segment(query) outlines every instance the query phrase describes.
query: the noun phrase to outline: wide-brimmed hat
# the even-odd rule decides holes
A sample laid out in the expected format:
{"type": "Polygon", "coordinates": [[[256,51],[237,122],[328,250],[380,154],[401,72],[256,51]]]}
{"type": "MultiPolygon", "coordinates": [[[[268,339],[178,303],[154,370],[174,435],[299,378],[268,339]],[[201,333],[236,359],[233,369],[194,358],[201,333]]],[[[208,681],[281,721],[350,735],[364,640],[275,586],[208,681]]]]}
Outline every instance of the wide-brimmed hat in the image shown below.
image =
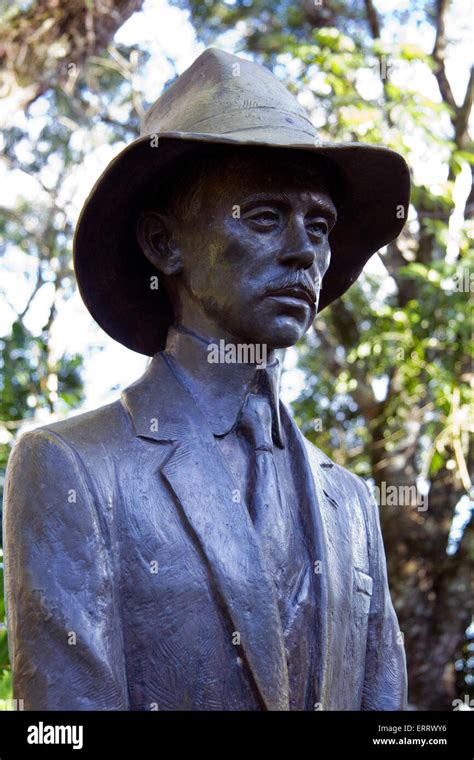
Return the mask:
{"type": "Polygon", "coordinates": [[[354,143],[335,144],[322,142],[304,109],[282,83],[265,67],[210,47],[158,98],[146,113],[140,137],[121,151],[100,176],[84,205],[77,225],[74,243],[74,265],[80,293],[93,318],[111,337],[133,350],[150,356],[164,348],[168,330],[173,321],[173,311],[164,287],[152,288],[152,278],[157,272],[141,251],[136,240],[136,220],[146,198],[146,189],[163,182],[164,192],[174,172],[183,170],[183,162],[208,146],[259,146],[276,150],[275,162],[281,149],[304,153],[309,166],[312,158],[323,157],[342,183],[342,207],[338,207],[338,221],[330,236],[331,262],[322,284],[319,311],[340,296],[355,282],[368,258],[400,234],[407,215],[410,185],[408,166],[400,155],[383,147],[354,143]]]}

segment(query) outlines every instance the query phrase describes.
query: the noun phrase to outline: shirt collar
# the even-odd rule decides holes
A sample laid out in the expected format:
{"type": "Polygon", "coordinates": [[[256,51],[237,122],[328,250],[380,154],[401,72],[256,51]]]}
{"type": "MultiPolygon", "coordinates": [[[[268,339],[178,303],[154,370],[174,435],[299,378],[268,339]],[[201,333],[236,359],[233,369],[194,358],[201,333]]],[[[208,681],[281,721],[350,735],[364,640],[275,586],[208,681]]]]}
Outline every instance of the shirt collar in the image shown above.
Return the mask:
{"type": "Polygon", "coordinates": [[[215,436],[224,436],[236,426],[239,416],[248,393],[261,393],[267,396],[272,410],[272,436],[275,444],[282,448],[284,447],[281,427],[279,405],[280,364],[277,358],[269,365],[264,366],[248,363],[213,363],[209,361],[210,354],[209,341],[183,327],[173,326],[168,332],[165,356],[178,378],[190,393],[205,416],[215,436]]]}

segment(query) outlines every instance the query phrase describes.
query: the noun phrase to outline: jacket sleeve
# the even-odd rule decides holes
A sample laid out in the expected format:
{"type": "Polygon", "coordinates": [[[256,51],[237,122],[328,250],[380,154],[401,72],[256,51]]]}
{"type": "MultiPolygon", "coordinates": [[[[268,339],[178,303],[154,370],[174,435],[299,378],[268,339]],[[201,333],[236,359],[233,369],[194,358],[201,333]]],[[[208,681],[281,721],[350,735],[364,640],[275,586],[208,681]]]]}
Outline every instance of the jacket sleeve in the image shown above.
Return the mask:
{"type": "Polygon", "coordinates": [[[113,575],[110,554],[88,481],[88,475],[79,458],[63,439],[51,431],[40,429],[23,435],[14,447],[7,470],[4,510],[5,590],[8,638],[13,677],[13,695],[28,710],[128,710],[126,683],[118,613],[113,596],[113,575]]]}
{"type": "Polygon", "coordinates": [[[361,709],[366,711],[389,710],[406,710],[407,677],[405,653],[402,634],[400,630],[396,614],[391,600],[387,576],[386,560],[380,525],[379,510],[374,498],[364,481],[368,530],[370,574],[373,580],[373,589],[370,609],[364,685],[361,709]]]}

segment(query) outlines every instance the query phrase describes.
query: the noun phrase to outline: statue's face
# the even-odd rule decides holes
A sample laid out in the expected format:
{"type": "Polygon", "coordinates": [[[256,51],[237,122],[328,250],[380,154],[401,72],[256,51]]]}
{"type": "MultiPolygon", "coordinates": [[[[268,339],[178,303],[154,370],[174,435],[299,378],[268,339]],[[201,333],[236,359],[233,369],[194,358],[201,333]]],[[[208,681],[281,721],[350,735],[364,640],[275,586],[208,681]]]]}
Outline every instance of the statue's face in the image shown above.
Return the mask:
{"type": "Polygon", "coordinates": [[[336,220],[336,209],[329,195],[326,182],[322,174],[279,164],[268,159],[258,163],[247,156],[222,165],[202,178],[193,190],[193,214],[171,223],[170,242],[175,263],[179,256],[180,265],[175,275],[178,295],[183,306],[184,324],[192,328],[202,322],[199,313],[213,326],[213,335],[230,336],[240,342],[266,344],[270,349],[290,346],[300,339],[314,321],[322,279],[330,262],[329,233],[336,220]],[[197,311],[195,324],[188,324],[193,307],[197,311]]]}

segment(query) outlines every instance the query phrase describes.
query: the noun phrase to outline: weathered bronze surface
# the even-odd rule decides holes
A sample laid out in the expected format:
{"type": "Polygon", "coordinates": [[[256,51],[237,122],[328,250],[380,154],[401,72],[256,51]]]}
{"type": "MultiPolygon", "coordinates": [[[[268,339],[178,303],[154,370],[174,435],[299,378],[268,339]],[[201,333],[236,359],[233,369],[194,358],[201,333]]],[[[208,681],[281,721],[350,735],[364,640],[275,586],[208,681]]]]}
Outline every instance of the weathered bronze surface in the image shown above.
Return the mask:
{"type": "Polygon", "coordinates": [[[145,375],[108,406],[24,434],[14,448],[8,470],[4,516],[7,614],[15,696],[30,710],[389,710],[405,708],[406,678],[403,642],[389,592],[377,507],[365,482],[334,463],[301,435],[279,397],[279,350],[295,344],[311,326],[318,309],[336,299],[352,283],[371,254],[401,231],[408,201],[408,173],[402,158],[387,150],[365,146],[314,146],[314,130],[298,103],[265,69],[219,51],[208,49],[148,111],[142,138],[120,154],[100,179],[85,206],[76,235],[75,262],[80,289],[92,314],[108,333],[130,347],[153,356],[145,375]]]}

